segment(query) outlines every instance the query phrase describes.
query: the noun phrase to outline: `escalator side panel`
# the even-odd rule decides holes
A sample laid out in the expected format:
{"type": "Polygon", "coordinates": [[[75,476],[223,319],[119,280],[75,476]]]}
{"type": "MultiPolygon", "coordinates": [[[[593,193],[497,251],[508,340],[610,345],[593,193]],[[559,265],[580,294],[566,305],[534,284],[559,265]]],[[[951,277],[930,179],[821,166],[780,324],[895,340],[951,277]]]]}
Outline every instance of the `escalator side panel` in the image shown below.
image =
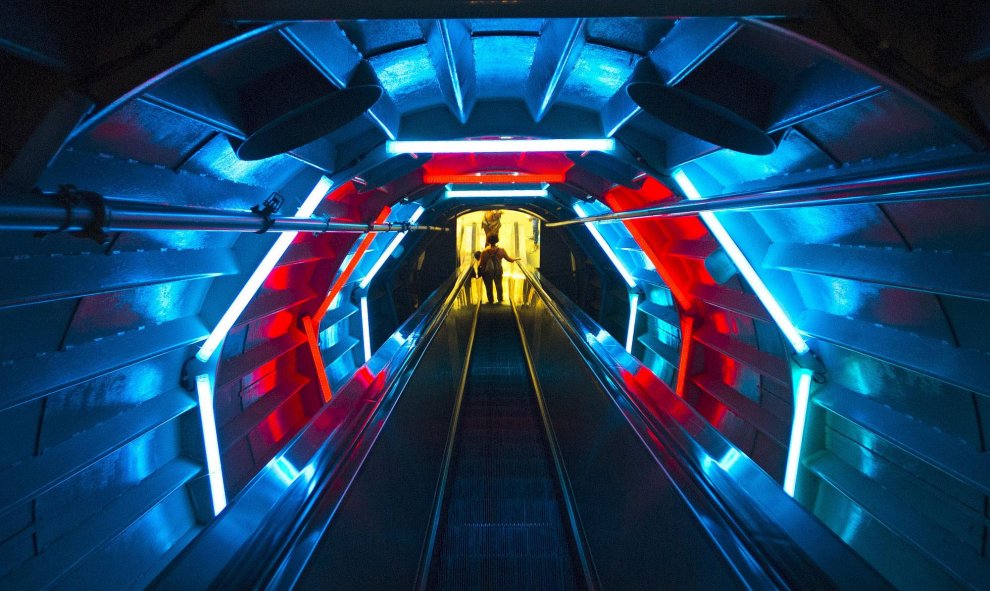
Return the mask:
{"type": "Polygon", "coordinates": [[[464,364],[474,311],[473,306],[451,310],[444,326],[433,340],[388,420],[388,427],[382,431],[298,582],[298,589],[377,589],[410,588],[416,576],[424,534],[429,522],[459,378],[464,364]]]}
{"type": "Polygon", "coordinates": [[[608,589],[640,588],[646,581],[655,588],[686,589],[738,589],[743,587],[732,569],[683,499],[609,398],[600,390],[594,375],[538,298],[534,303],[519,310],[536,370],[566,469],[574,499],[602,587],[608,589]]]}

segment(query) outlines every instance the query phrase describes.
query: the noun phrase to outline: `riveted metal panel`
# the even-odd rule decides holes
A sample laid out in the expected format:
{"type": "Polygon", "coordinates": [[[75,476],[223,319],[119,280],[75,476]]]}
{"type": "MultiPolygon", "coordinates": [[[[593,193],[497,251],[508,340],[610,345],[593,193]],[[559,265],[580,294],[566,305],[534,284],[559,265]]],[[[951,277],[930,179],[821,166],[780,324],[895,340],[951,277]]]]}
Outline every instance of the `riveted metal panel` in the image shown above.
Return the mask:
{"type": "Polygon", "coordinates": [[[167,464],[181,453],[179,434],[176,424],[172,423],[155,430],[108,456],[62,485],[40,496],[35,503],[38,516],[38,544],[42,548],[55,541],[58,537],[97,513],[112,499],[123,493],[167,464]]]}
{"type": "Polygon", "coordinates": [[[606,18],[589,19],[587,30],[587,35],[590,41],[632,53],[643,55],[651,51],[678,22],[673,19],[606,18]]]}
{"type": "Polygon", "coordinates": [[[948,147],[963,139],[941,125],[939,121],[895,93],[885,93],[826,113],[802,123],[802,130],[824,147],[841,162],[853,162],[884,157],[892,153],[908,153],[935,147],[948,147]]]}
{"type": "Polygon", "coordinates": [[[426,45],[422,44],[403,48],[390,53],[371,58],[369,61],[377,73],[383,88],[396,103],[403,114],[431,105],[443,103],[443,96],[437,81],[437,73],[430,58],[426,45]]]}
{"type": "Polygon", "coordinates": [[[164,166],[171,169],[178,167],[192,153],[215,132],[212,128],[147,103],[131,100],[119,110],[95,127],[87,134],[74,143],[75,148],[101,154],[108,154],[118,157],[137,160],[145,163],[164,166]]]}
{"type": "Polygon", "coordinates": [[[423,42],[423,35],[418,20],[369,20],[367,21],[344,21],[340,25],[351,41],[364,56],[368,58],[381,54],[386,53],[414,44],[423,42]]]}
{"type": "Polygon", "coordinates": [[[187,351],[177,350],[170,353],[103,375],[79,385],[62,390],[48,397],[45,404],[43,421],[38,438],[40,451],[70,440],[74,435],[134,408],[161,394],[178,386],[175,372],[188,357],[187,351]]]}

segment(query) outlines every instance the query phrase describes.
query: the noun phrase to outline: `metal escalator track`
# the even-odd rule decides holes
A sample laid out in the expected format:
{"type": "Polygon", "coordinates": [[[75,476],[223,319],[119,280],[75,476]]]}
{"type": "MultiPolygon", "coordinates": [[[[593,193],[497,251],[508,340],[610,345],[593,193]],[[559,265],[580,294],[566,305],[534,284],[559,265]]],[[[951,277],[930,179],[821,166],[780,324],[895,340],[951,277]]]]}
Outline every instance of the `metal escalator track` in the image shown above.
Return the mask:
{"type": "Polygon", "coordinates": [[[566,520],[558,482],[526,365],[524,352],[512,310],[505,306],[485,306],[479,315],[472,358],[462,403],[451,463],[439,521],[435,547],[426,581],[428,589],[529,589],[566,590],[583,586],[575,554],[575,544],[566,520]]]}

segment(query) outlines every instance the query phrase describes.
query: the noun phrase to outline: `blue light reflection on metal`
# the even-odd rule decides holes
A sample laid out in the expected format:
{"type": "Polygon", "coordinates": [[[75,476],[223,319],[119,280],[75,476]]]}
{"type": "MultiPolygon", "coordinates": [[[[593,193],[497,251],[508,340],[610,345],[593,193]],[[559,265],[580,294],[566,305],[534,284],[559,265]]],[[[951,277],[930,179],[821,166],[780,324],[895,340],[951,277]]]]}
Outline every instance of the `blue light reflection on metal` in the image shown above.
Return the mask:
{"type": "MultiPolygon", "coordinates": [[[[370,284],[374,277],[397,247],[404,237],[406,236],[407,232],[401,232],[394,237],[359,284],[360,289],[366,289],[370,284]]],[[[409,218],[409,223],[412,224],[417,222],[425,210],[421,205],[409,218]]]]}
{"type": "Polygon", "coordinates": [[[271,463],[272,470],[276,477],[288,486],[293,483],[300,474],[299,470],[284,456],[280,456],[271,463]]]}
{"type": "Polygon", "coordinates": [[[630,308],[625,346],[625,350],[631,354],[635,335],[635,330],[639,298],[639,294],[634,292],[629,295],[629,302],[630,308]]]}
{"type": "Polygon", "coordinates": [[[795,394],[793,421],[789,446],[783,486],[785,492],[793,498],[795,491],[798,471],[806,424],[806,420],[809,403],[813,372],[809,370],[801,370],[799,372],[795,394]]]}
{"type": "MultiPolygon", "coordinates": [[[[196,355],[199,360],[205,362],[213,355],[237,319],[249,303],[299,232],[282,232],[221,318],[196,355]]],[[[321,177],[297,211],[295,218],[309,218],[334,184],[327,177],[321,177]]]]}
{"type": "Polygon", "coordinates": [[[409,153],[505,153],[528,152],[576,152],[595,151],[612,152],[615,147],[615,140],[604,138],[599,139],[510,139],[476,140],[398,141],[386,141],[386,151],[393,155],[409,153]]]}
{"type": "MultiPolygon", "coordinates": [[[[631,288],[635,288],[636,284],[635,280],[618,257],[593,223],[585,223],[585,225],[626,282],[631,288]]],[[[586,213],[580,204],[576,204],[572,207],[580,218],[588,217],[586,213]]]]}
{"type": "MultiPolygon", "coordinates": [[[[782,332],[798,354],[803,354],[809,351],[809,347],[776,299],[769,290],[759,275],[713,212],[700,212],[700,216],[763,304],[782,332]]],[[[704,198],[682,170],[674,171],[673,177],[689,200],[699,200],[704,198]]]]}
{"type": "Polygon", "coordinates": [[[206,374],[196,375],[196,388],[206,455],[207,469],[214,515],[218,515],[225,507],[227,503],[223,478],[215,417],[214,408],[214,391],[210,376],[206,374]]]}
{"type": "Polygon", "coordinates": [[[734,465],[738,463],[743,458],[743,454],[735,448],[730,448],[717,462],[720,467],[727,472],[731,472],[734,465]]]}
{"type": "Polygon", "coordinates": [[[363,344],[364,360],[366,364],[371,359],[370,327],[370,321],[368,309],[367,297],[360,297],[360,308],[362,327],[363,344]]]}
{"type": "Polygon", "coordinates": [[[445,198],[458,198],[462,197],[479,198],[529,197],[548,197],[548,192],[545,187],[540,189],[449,189],[445,191],[445,198]]]}

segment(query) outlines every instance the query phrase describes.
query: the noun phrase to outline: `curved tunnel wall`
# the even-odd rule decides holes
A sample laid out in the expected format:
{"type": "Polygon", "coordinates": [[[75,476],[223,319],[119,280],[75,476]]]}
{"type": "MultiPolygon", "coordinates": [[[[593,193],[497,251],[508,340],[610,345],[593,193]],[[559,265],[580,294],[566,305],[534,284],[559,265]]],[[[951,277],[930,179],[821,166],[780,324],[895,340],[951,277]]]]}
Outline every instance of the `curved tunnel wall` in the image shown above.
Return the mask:
{"type": "MultiPolygon", "coordinates": [[[[50,192],[67,182],[118,199],[246,210],[276,191],[297,205],[323,174],[335,183],[316,215],[369,222],[391,205],[390,219],[408,219],[408,200],[431,205],[423,220],[443,222],[449,216],[424,182],[424,173],[504,170],[562,173],[547,203],[533,205],[547,220],[570,219],[573,198],[595,197],[615,211],[673,202],[681,192],[667,175],[683,169],[706,197],[902,172],[909,180],[941,166],[986,166],[985,146],[977,136],[892,82],[822,48],[761,22],[729,19],[609,19],[444,21],[458,48],[440,43],[432,24],[415,21],[308,23],[257,33],[165,78],[78,129],[31,185],[50,192]],[[373,82],[387,91],[367,115],[291,153],[255,162],[239,161],[234,150],[269,111],[293,108],[331,88],[373,82]],[[643,72],[733,111],[769,133],[778,146],[772,155],[749,156],[697,139],[636,109],[623,89],[643,72]],[[494,163],[387,158],[381,145],[389,136],[421,139],[503,134],[552,137],[597,136],[612,132],[622,148],[615,155],[509,156],[494,163]],[[288,97],[257,98],[272,84],[299,90],[288,97]]],[[[986,361],[988,210],[979,198],[879,205],[840,205],[720,214],[721,220],[823,362],[828,380],[814,391],[797,497],[901,587],[977,586],[987,572],[986,398],[990,393],[986,361]]],[[[275,237],[187,232],[124,232],[101,244],[60,234],[39,239],[14,231],[2,237],[6,289],[2,298],[4,481],[0,554],[7,581],[36,586],[67,576],[90,577],[125,555],[136,566],[116,571],[110,586],[146,581],[212,517],[195,400],[178,384],[182,369],[275,237]]],[[[714,278],[711,265],[721,248],[697,216],[628,221],[624,225],[657,273],[641,266],[636,278],[650,295],[639,305],[640,336],[664,332],[683,348],[666,361],[640,337],[635,351],[734,443],[781,480],[793,410],[790,353],[759,300],[739,275],[714,278]]],[[[308,326],[360,238],[350,234],[297,237],[225,340],[216,388],[216,411],[226,479],[231,497],[362,363],[360,322],[349,291],[318,327],[308,326]],[[330,355],[343,359],[324,386],[320,377],[330,355]]],[[[582,246],[606,269],[588,236],[582,246]]]]}

